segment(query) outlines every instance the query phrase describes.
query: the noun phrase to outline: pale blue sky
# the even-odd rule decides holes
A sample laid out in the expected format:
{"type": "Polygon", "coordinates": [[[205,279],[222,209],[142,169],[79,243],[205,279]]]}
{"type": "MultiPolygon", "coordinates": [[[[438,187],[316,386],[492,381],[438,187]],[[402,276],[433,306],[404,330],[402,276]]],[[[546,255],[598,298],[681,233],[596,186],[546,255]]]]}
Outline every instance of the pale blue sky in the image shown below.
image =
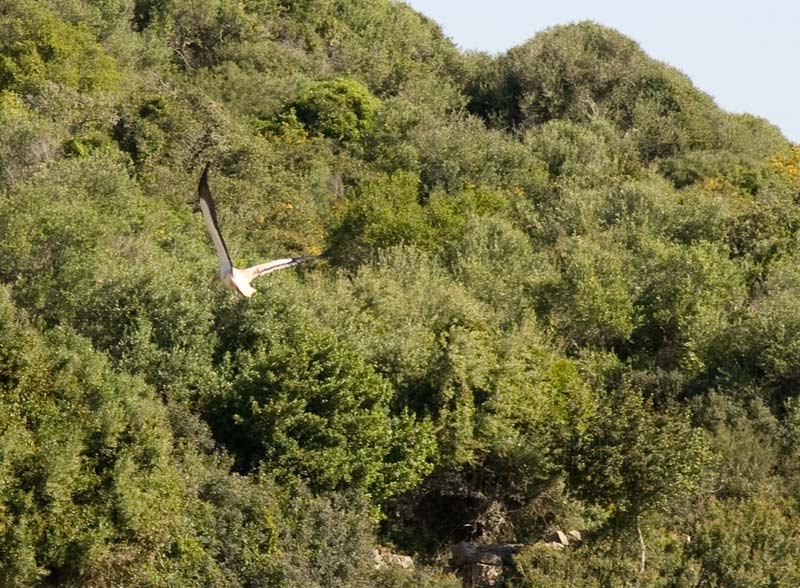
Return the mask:
{"type": "Polygon", "coordinates": [[[790,140],[800,143],[800,0],[761,0],[757,2],[710,0],[676,0],[655,2],[626,0],[551,0],[547,1],[407,0],[409,5],[439,23],[445,34],[463,49],[500,53],[551,26],[584,20],[592,20],[615,29],[632,38],[651,56],[681,70],[691,78],[696,86],[712,96],[721,107],[731,112],[746,112],[763,117],[779,127],[790,140]]]}

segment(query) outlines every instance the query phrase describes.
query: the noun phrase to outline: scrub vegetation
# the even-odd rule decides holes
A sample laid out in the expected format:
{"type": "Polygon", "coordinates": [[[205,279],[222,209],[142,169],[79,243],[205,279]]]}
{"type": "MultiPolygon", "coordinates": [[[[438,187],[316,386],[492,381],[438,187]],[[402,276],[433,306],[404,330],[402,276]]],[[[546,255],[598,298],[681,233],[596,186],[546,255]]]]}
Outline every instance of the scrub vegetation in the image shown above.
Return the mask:
{"type": "Polygon", "coordinates": [[[629,38],[591,22],[554,27],[497,57],[459,51],[434,24],[402,3],[380,0],[4,0],[0,9],[0,585],[7,587],[139,587],[452,588],[461,585],[447,567],[450,546],[460,540],[524,544],[503,582],[510,588],[694,587],[797,587],[800,579],[800,150],[764,119],[724,112],[682,73],[650,58],[629,38]],[[270,258],[330,251],[326,261],[264,277],[254,299],[239,299],[216,278],[216,257],[196,205],[197,179],[208,160],[225,238],[238,266],[270,258]],[[415,556],[415,569],[375,568],[373,550],[378,545],[415,556]],[[555,529],[580,529],[581,544],[555,551],[540,541],[555,529]]]}

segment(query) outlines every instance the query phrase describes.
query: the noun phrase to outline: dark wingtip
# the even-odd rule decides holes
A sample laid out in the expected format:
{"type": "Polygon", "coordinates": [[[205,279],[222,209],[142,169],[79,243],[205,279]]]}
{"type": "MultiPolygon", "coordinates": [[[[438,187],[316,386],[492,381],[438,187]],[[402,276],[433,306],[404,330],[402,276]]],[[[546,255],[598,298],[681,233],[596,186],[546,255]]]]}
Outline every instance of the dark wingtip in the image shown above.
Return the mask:
{"type": "Polygon", "coordinates": [[[200,185],[207,184],[207,178],[210,167],[210,162],[206,162],[200,180],[200,185]]]}

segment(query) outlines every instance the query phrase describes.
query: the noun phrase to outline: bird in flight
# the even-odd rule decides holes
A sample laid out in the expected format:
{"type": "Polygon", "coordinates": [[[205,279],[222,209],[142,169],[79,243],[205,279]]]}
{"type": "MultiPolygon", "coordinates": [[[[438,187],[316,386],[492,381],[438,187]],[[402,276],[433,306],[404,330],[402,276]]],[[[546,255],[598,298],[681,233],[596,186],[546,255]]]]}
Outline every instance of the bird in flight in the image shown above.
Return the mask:
{"type": "Polygon", "coordinates": [[[230,289],[245,297],[249,297],[257,292],[250,284],[254,279],[275,271],[295,266],[305,262],[321,258],[324,254],[310,256],[278,259],[242,269],[234,267],[219,228],[214,202],[210,191],[207,178],[210,165],[207,163],[200,179],[198,189],[199,203],[205,224],[214,244],[220,263],[220,276],[225,286],[230,289]]]}

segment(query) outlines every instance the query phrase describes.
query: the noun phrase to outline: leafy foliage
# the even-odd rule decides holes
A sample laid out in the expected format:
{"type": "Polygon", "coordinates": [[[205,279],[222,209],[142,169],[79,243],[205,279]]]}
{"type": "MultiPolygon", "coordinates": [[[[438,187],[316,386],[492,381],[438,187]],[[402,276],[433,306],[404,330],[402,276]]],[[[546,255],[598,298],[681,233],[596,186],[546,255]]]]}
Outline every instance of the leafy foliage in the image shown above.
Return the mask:
{"type": "Polygon", "coordinates": [[[0,90],[10,90],[25,94],[43,91],[48,83],[62,85],[74,90],[86,92],[111,88],[117,76],[114,60],[107,55],[91,34],[58,18],[52,11],[38,3],[27,0],[15,0],[5,4],[0,16],[0,30],[3,38],[0,48],[0,90]]]}
{"type": "MultiPolygon", "coordinates": [[[[414,486],[430,470],[426,460],[432,451],[429,428],[426,423],[417,424],[406,412],[395,416],[389,413],[390,387],[354,350],[300,318],[293,324],[282,326],[275,315],[268,336],[251,341],[252,351],[240,348],[231,367],[234,373],[229,385],[211,403],[212,422],[219,437],[246,469],[259,465],[276,476],[285,478],[294,475],[304,478],[314,490],[356,489],[368,491],[380,499],[414,486]]],[[[269,309],[252,310],[252,319],[268,317],[269,309]]],[[[283,312],[292,313],[291,306],[283,312]]]]}
{"type": "Polygon", "coordinates": [[[356,141],[372,127],[374,114],[379,104],[378,100],[371,95],[366,87],[352,80],[340,78],[311,85],[303,90],[291,104],[289,108],[295,113],[298,120],[305,125],[309,133],[322,135],[345,143],[356,141]]]}
{"type": "Polygon", "coordinates": [[[10,0],[0,5],[0,585],[14,587],[76,586],[453,587],[459,580],[441,568],[446,550],[454,540],[525,543],[508,586],[798,586],[800,317],[798,259],[800,152],[764,119],[723,112],[683,74],[646,56],[630,38],[591,22],[555,27],[498,57],[461,52],[429,21],[402,3],[385,0],[192,0],[10,0]],[[217,284],[215,254],[193,203],[198,172],[209,161],[219,218],[236,265],[327,250],[326,260],[264,278],[254,299],[237,300],[217,284]],[[417,556],[415,569],[375,568],[373,549],[379,543],[417,556]],[[539,540],[559,527],[581,529],[582,543],[557,552],[539,540]]]}

